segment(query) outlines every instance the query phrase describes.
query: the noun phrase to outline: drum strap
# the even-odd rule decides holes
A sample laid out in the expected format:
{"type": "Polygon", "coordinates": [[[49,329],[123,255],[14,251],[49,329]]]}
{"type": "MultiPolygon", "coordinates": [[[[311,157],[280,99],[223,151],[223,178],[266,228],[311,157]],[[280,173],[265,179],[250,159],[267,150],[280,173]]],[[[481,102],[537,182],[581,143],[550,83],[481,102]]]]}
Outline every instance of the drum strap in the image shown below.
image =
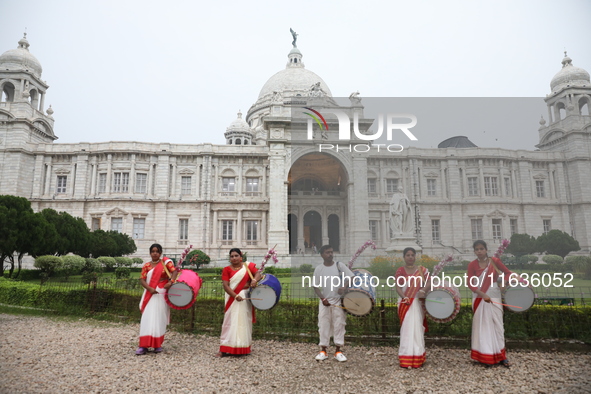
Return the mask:
{"type": "Polygon", "coordinates": [[[254,277],[248,266],[247,262],[245,262],[243,263],[252,281],[253,279],[254,281],[254,277]]]}
{"type": "Polygon", "coordinates": [[[164,262],[164,258],[161,262],[163,266],[163,268],[169,278],[171,278],[171,275],[167,267],[166,268],[166,264],[164,262]]]}

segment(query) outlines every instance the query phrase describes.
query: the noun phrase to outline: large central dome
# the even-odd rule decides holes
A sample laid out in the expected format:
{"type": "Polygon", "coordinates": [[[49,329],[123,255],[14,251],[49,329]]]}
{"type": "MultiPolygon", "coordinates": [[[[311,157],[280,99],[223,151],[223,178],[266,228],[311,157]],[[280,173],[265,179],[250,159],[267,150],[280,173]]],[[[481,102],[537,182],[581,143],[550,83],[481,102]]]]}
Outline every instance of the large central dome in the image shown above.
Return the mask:
{"type": "Polygon", "coordinates": [[[307,70],[301,60],[303,56],[297,47],[293,47],[288,56],[289,60],[285,69],[275,74],[265,83],[260,92],[258,99],[259,101],[272,96],[278,92],[284,97],[299,96],[307,96],[309,92],[315,88],[317,92],[322,91],[322,95],[332,97],[332,95],[329,88],[322,78],[313,72],[307,70]]]}
{"type": "Polygon", "coordinates": [[[29,43],[26,39],[26,34],[18,43],[18,47],[15,49],[9,50],[0,55],[0,69],[3,70],[18,71],[23,70],[32,72],[35,76],[40,77],[42,73],[42,68],[41,64],[29,51],[29,43]]]}

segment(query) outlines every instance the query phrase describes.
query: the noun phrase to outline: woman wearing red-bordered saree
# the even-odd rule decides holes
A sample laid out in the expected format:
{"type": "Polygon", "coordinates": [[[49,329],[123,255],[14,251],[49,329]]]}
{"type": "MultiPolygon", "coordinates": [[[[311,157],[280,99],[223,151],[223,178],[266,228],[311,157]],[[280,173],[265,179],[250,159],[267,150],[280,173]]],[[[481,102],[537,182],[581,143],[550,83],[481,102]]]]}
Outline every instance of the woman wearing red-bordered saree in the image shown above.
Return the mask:
{"type": "Polygon", "coordinates": [[[252,334],[252,323],[256,321],[254,309],[251,303],[247,298],[248,289],[255,286],[260,279],[260,275],[254,263],[242,263],[242,252],[237,248],[230,249],[230,260],[231,264],[223,269],[222,274],[222,281],[225,292],[225,311],[220,344],[220,350],[217,356],[230,355],[243,355],[250,354],[251,350],[252,334]]]}
{"type": "Polygon", "coordinates": [[[426,318],[418,297],[424,297],[429,275],[428,270],[422,266],[415,266],[416,252],[414,248],[406,248],[403,252],[405,262],[405,266],[399,268],[396,273],[398,299],[398,314],[401,326],[400,331],[399,362],[401,367],[406,368],[410,367],[415,368],[421,367],[424,363],[426,358],[424,334],[427,330],[427,325],[426,318]],[[404,278],[404,286],[398,286],[399,283],[402,284],[403,280],[398,278],[404,278]]]}
{"type": "Polygon", "coordinates": [[[142,314],[140,325],[139,347],[136,351],[137,355],[145,354],[149,348],[154,348],[154,352],[158,353],[162,351],[162,345],[167,326],[170,319],[170,309],[164,298],[164,294],[168,288],[172,285],[178,274],[172,261],[165,257],[161,258],[162,252],[162,247],[158,244],[152,244],[150,248],[151,261],[144,264],[142,270],[140,277],[140,283],[145,289],[142,295],[139,306],[142,314]]]}
{"type": "Polygon", "coordinates": [[[501,271],[507,280],[512,273],[498,258],[490,258],[487,254],[487,244],[481,240],[474,241],[473,249],[478,258],[468,264],[467,274],[468,278],[468,286],[473,293],[472,305],[473,315],[471,346],[471,358],[487,366],[498,364],[508,367],[510,366],[506,353],[504,336],[503,313],[501,288],[497,282],[501,271]]]}

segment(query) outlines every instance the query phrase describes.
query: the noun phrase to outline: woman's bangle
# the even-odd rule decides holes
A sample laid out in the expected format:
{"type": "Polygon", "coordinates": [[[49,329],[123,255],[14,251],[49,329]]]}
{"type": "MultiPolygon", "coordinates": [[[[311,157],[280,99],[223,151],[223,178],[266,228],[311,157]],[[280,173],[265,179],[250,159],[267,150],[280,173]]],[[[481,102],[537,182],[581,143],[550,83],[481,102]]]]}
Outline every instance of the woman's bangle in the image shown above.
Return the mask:
{"type": "Polygon", "coordinates": [[[236,294],[234,298],[237,299],[237,298],[239,295],[240,294],[236,294]]]}

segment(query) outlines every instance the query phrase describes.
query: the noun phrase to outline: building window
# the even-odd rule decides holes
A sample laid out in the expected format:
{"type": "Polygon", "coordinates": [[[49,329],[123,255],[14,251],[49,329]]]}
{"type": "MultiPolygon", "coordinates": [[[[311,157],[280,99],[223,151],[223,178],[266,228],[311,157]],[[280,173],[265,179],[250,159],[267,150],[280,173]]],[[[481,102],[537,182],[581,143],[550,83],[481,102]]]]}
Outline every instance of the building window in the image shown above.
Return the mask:
{"type": "Polygon", "coordinates": [[[147,174],[145,173],[137,173],[136,176],[135,192],[138,193],[146,193],[147,189],[147,174]]]}
{"type": "Polygon", "coordinates": [[[227,241],[233,240],[233,221],[229,220],[225,220],[223,221],[222,222],[222,240],[227,241]]]}
{"type": "Polygon", "coordinates": [[[378,223],[380,223],[376,220],[370,220],[369,223],[369,227],[371,239],[374,241],[377,241],[378,239],[378,223]]]}
{"type": "Polygon", "coordinates": [[[259,178],[246,178],[246,192],[258,192],[259,190],[259,178]]]}
{"type": "Polygon", "coordinates": [[[191,193],[191,176],[182,176],[181,179],[181,194],[184,195],[190,195],[191,193]]]}
{"type": "Polygon", "coordinates": [[[386,179],[386,193],[396,193],[398,190],[398,179],[386,179]]]}
{"type": "Polygon", "coordinates": [[[369,178],[368,177],[367,182],[368,193],[377,193],[377,183],[375,178],[369,178]]]}
{"type": "Polygon", "coordinates": [[[436,179],[427,179],[427,195],[430,196],[436,196],[436,179]]]}
{"type": "Polygon", "coordinates": [[[57,179],[57,185],[56,192],[59,193],[66,193],[67,177],[68,176],[58,176],[57,179]]]}
{"type": "Polygon", "coordinates": [[[516,234],[518,233],[517,220],[518,219],[510,219],[510,229],[511,235],[516,234]]]}
{"type": "Polygon", "coordinates": [[[505,194],[506,196],[510,196],[512,195],[511,186],[511,182],[510,178],[506,177],[504,178],[505,190],[505,194]]]}
{"type": "Polygon", "coordinates": [[[134,218],[133,221],[133,232],[132,237],[135,239],[143,239],[144,237],[145,225],[145,218],[134,218]]]}
{"type": "Polygon", "coordinates": [[[501,240],[502,238],[502,220],[500,219],[493,219],[492,222],[492,227],[493,239],[496,240],[501,240]]]}
{"type": "Polygon", "coordinates": [[[179,219],[179,240],[188,240],[188,227],[189,219],[179,219]]]}
{"type": "Polygon", "coordinates": [[[544,234],[547,234],[552,229],[551,224],[551,220],[549,219],[544,219],[543,222],[543,230],[544,234]]]}
{"type": "Polygon", "coordinates": [[[432,225],[432,238],[433,242],[439,242],[441,241],[440,236],[440,221],[438,218],[437,220],[433,220],[431,221],[432,225]]]}
{"type": "Polygon", "coordinates": [[[478,178],[476,177],[468,177],[468,195],[471,196],[477,196],[479,195],[478,184],[478,178]]]}
{"type": "Polygon", "coordinates": [[[258,230],[258,221],[254,221],[248,220],[250,221],[246,221],[246,240],[249,241],[255,241],[257,240],[258,230]]]}
{"type": "Polygon", "coordinates": [[[113,193],[127,193],[129,188],[129,173],[114,172],[113,185],[113,193]]]}
{"type": "Polygon", "coordinates": [[[123,220],[122,218],[111,218],[111,230],[113,231],[122,232],[122,228],[123,220]]]}
{"type": "Polygon", "coordinates": [[[101,218],[92,218],[92,223],[91,227],[92,231],[99,230],[101,229],[101,218]]]}
{"type": "Polygon", "coordinates": [[[99,174],[98,183],[98,192],[101,193],[105,193],[106,191],[106,184],[107,174],[105,173],[101,173],[99,174]]]}
{"type": "Polygon", "coordinates": [[[235,190],[235,178],[233,177],[223,177],[222,180],[222,191],[227,192],[234,192],[235,190]]]}
{"type": "Polygon", "coordinates": [[[497,177],[484,177],[485,195],[488,196],[498,196],[498,188],[497,177]]]}
{"type": "Polygon", "coordinates": [[[471,225],[472,239],[475,240],[479,240],[483,238],[482,233],[482,219],[471,219],[471,225]]]}
{"type": "Polygon", "coordinates": [[[538,198],[544,198],[545,196],[545,194],[544,181],[542,180],[538,181],[536,181],[536,194],[538,198]]]}

